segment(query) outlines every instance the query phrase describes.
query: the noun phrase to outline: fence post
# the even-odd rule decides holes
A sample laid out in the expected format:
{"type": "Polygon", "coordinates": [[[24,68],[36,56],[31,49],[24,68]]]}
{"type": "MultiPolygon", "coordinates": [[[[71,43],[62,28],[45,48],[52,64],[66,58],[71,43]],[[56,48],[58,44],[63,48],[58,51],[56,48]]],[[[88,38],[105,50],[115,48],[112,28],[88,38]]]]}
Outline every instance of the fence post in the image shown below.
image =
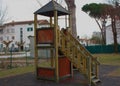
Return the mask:
{"type": "Polygon", "coordinates": [[[10,56],[10,70],[12,67],[12,49],[11,47],[10,56]]]}
{"type": "Polygon", "coordinates": [[[28,62],[27,53],[27,47],[25,47],[25,51],[26,57],[26,66],[28,66],[28,62]]]}

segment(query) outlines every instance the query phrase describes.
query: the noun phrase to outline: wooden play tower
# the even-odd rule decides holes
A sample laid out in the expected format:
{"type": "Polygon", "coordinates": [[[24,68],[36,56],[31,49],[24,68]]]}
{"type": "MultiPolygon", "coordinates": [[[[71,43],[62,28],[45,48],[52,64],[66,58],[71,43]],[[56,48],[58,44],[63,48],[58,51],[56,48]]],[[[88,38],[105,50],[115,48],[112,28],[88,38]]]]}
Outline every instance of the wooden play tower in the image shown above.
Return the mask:
{"type": "Polygon", "coordinates": [[[34,26],[35,30],[34,32],[35,36],[34,40],[35,44],[34,43],[35,49],[35,61],[36,71],[36,75],[38,79],[51,80],[55,80],[53,81],[59,82],[60,79],[69,77],[71,76],[72,78],[73,74],[73,65],[82,75],[83,73],[88,81],[89,85],[93,85],[92,84],[96,85],[96,83],[100,81],[98,75],[98,69],[99,63],[96,58],[93,57],[79,42],[71,33],[71,27],[70,16],[69,11],[68,11],[59,4],[53,0],[51,1],[41,8],[34,13],[34,26]],[[38,15],[42,15],[50,18],[50,27],[46,27],[38,28],[37,19],[38,21],[38,15]],[[69,27],[68,27],[64,29],[60,29],[58,23],[59,16],[66,16],[66,14],[69,18],[68,19],[69,27]]]}

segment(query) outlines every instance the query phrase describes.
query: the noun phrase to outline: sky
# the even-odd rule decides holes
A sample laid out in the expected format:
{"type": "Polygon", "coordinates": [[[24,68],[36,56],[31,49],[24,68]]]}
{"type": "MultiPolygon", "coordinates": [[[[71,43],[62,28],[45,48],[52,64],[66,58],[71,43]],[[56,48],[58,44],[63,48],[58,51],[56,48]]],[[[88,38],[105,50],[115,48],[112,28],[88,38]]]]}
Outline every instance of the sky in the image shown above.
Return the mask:
{"type": "MultiPolygon", "coordinates": [[[[4,7],[6,6],[7,8],[9,20],[6,22],[15,21],[21,21],[32,20],[34,19],[33,15],[34,17],[33,13],[37,10],[41,8],[40,4],[37,1],[37,0],[2,0],[3,5],[4,7]]],[[[98,26],[93,18],[89,17],[89,15],[85,13],[81,10],[82,6],[89,3],[102,3],[106,1],[104,0],[75,0],[76,6],[76,18],[77,34],[81,37],[91,37],[92,33],[95,31],[100,31],[98,26]]],[[[51,0],[38,0],[42,5],[44,5],[50,1],[51,0]]],[[[64,2],[64,0],[63,1],[61,4],[65,7],[66,6],[64,2]]],[[[64,25],[62,24],[66,22],[60,22],[60,25],[64,25]]],[[[41,17],[41,19],[44,19],[44,17],[41,17]]]]}

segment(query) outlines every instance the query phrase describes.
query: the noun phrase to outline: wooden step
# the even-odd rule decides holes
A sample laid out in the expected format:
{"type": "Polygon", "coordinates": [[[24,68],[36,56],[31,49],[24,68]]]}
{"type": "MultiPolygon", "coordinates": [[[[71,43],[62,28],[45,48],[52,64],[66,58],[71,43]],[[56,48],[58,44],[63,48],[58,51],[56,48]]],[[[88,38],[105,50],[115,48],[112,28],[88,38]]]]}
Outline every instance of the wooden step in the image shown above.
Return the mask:
{"type": "Polygon", "coordinates": [[[97,85],[101,83],[100,79],[96,78],[92,79],[92,84],[96,86],[97,85]]]}
{"type": "Polygon", "coordinates": [[[93,79],[97,77],[94,75],[90,78],[93,79]]]}

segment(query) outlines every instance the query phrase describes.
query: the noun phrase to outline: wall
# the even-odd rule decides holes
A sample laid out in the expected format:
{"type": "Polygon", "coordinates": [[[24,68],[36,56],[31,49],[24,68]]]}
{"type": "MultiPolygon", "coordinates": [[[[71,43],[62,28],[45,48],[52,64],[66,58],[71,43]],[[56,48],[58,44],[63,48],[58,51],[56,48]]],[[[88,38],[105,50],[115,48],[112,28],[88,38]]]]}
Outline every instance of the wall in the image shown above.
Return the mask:
{"type": "MultiPolygon", "coordinates": [[[[106,43],[107,45],[112,44],[114,43],[113,38],[112,28],[111,25],[108,25],[106,28],[106,43]]],[[[117,34],[117,40],[119,45],[120,43],[120,22],[119,20],[116,24],[117,32],[118,36],[117,34]]]]}

